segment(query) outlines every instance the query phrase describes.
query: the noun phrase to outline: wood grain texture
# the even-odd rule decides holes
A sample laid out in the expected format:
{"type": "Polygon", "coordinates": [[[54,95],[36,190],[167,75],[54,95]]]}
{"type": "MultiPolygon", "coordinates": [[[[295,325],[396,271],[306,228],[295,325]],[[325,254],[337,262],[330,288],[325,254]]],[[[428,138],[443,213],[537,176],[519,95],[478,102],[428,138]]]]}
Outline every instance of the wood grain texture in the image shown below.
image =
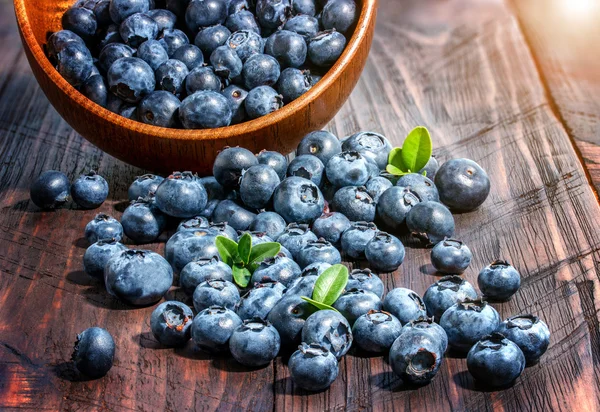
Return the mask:
{"type": "MultiPolygon", "coordinates": [[[[8,2],[0,0],[0,313],[0,409],[103,410],[276,410],[280,411],[347,410],[573,410],[598,410],[600,406],[600,284],[599,279],[600,209],[568,135],[549,102],[523,34],[508,8],[498,1],[443,0],[382,1],[372,52],[356,89],[328,128],[342,137],[362,129],[382,132],[396,144],[417,124],[430,128],[439,160],[466,156],[479,162],[489,173],[493,183],[490,197],[478,211],[456,215],[457,235],[473,250],[474,260],[464,277],[475,284],[478,270],[499,256],[509,260],[523,273],[522,288],[510,302],[494,305],[503,317],[530,311],[547,321],[552,333],[551,346],[539,365],[528,368],[513,387],[493,393],[476,385],[467,372],[464,358],[447,357],[438,376],[430,385],[416,389],[402,384],[382,357],[367,357],[353,349],[340,363],[340,376],[328,391],[311,395],[292,386],[283,355],[267,368],[249,371],[228,358],[211,358],[191,346],[178,350],[160,348],[150,333],[149,318],[152,308],[130,309],[114,299],[82,272],[83,227],[99,211],[121,216],[128,184],[140,171],[103,153],[73,132],[48,103],[32,75],[20,45],[8,2]],[[111,198],[97,211],[64,209],[51,213],[39,212],[28,198],[30,180],[49,168],[64,170],[71,178],[93,167],[108,178],[111,198]],[[114,335],[117,346],[115,365],[107,377],[96,381],[78,381],[68,362],[76,333],[92,325],[104,326],[114,335]]],[[[397,273],[382,275],[387,287],[409,287],[421,294],[437,279],[429,262],[429,252],[403,237],[408,247],[405,263],[397,273]]],[[[148,246],[162,253],[163,242],[148,246]]]]}
{"type": "Polygon", "coordinates": [[[588,169],[596,190],[600,189],[600,61],[597,51],[600,40],[600,3],[594,1],[538,0],[519,1],[513,0],[511,4],[519,20],[551,99],[558,115],[564,123],[588,169]]]}
{"type": "Polygon", "coordinates": [[[74,0],[14,0],[15,12],[25,51],[33,72],[46,96],[58,112],[77,132],[108,153],[137,166],[158,172],[169,173],[175,170],[190,170],[205,175],[211,174],[215,157],[223,146],[243,146],[257,153],[262,149],[273,150],[287,153],[295,148],[302,137],[308,132],[322,128],[335,115],[358,81],[368,56],[376,20],[377,0],[360,0],[361,10],[355,29],[338,61],[326,72],[321,80],[304,95],[270,115],[224,128],[200,130],[166,129],[130,120],[109,111],[89,100],[76,90],[53,68],[42,49],[48,35],[62,28],[60,18],[74,0]]]}

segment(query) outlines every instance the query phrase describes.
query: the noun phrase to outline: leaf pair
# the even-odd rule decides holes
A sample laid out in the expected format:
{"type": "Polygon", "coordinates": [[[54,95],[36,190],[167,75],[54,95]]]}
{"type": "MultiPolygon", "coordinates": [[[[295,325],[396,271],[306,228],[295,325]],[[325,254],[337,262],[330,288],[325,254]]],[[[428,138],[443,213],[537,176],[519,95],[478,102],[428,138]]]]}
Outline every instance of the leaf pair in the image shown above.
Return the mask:
{"type": "Polygon", "coordinates": [[[232,267],[233,277],[236,284],[243,288],[247,286],[253,273],[257,268],[261,262],[268,258],[276,256],[280,252],[281,244],[274,242],[261,243],[253,247],[251,235],[246,233],[240,238],[238,243],[224,236],[217,236],[215,244],[223,262],[232,267]]]}
{"type": "Polygon", "coordinates": [[[416,173],[424,167],[431,157],[432,151],[432,142],[428,129],[422,126],[418,126],[411,131],[406,138],[401,148],[393,148],[388,157],[388,165],[385,167],[387,172],[394,175],[402,175],[410,173],[416,173]]]}
{"type": "Polygon", "coordinates": [[[337,310],[331,306],[339,298],[347,284],[348,278],[348,269],[344,266],[340,264],[336,264],[324,271],[317,279],[311,298],[304,296],[300,297],[304,300],[308,302],[320,310],[337,310]]]}

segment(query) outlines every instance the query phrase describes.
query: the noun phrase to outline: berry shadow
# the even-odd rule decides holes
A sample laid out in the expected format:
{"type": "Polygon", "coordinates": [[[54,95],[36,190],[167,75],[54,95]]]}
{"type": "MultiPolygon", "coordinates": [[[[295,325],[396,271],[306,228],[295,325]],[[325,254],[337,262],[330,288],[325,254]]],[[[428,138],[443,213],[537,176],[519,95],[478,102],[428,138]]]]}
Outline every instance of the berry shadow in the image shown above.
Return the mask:
{"type": "Polygon", "coordinates": [[[456,359],[466,359],[467,355],[467,352],[461,352],[454,349],[449,348],[445,354],[444,356],[445,358],[456,359]]]}
{"type": "Polygon", "coordinates": [[[257,367],[251,367],[243,365],[239,363],[228,353],[225,354],[221,354],[217,357],[213,355],[209,356],[208,355],[208,359],[212,359],[211,366],[215,368],[226,372],[241,373],[246,373],[263,369],[270,365],[270,363],[266,365],[257,367]]]}
{"type": "Polygon", "coordinates": [[[88,275],[85,271],[81,270],[72,271],[67,274],[66,279],[70,283],[81,286],[86,286],[96,288],[101,291],[104,287],[103,284],[100,280],[88,275]]]}
{"type": "Polygon", "coordinates": [[[102,287],[101,291],[99,287],[89,287],[82,292],[82,296],[91,304],[96,307],[105,309],[116,310],[136,310],[142,307],[136,306],[131,306],[126,304],[122,302],[118,299],[109,295],[102,287]]]}
{"type": "Polygon", "coordinates": [[[85,237],[81,237],[73,241],[72,245],[78,248],[83,249],[87,249],[90,245],[86,238],[85,237]]]}
{"type": "Polygon", "coordinates": [[[411,383],[405,382],[392,371],[383,372],[373,375],[369,378],[371,384],[382,390],[393,392],[415,391],[426,385],[419,385],[411,383]]]}
{"type": "Polygon", "coordinates": [[[53,366],[53,370],[56,375],[59,379],[66,380],[72,382],[81,382],[88,381],[92,380],[79,372],[72,361],[59,363],[53,366]]]}
{"type": "Polygon", "coordinates": [[[457,373],[453,376],[453,380],[456,385],[464,389],[472,390],[478,392],[495,392],[503,390],[510,388],[514,385],[514,382],[504,386],[498,387],[494,387],[482,384],[474,380],[471,374],[467,371],[462,371],[457,373]]]}
{"type": "Polygon", "coordinates": [[[308,391],[298,387],[299,386],[295,385],[291,377],[287,377],[285,378],[279,379],[273,383],[273,387],[275,394],[287,395],[296,396],[305,396],[327,392],[330,389],[328,388],[318,391],[308,391]]]}
{"type": "Polygon", "coordinates": [[[125,210],[130,204],[130,202],[128,201],[120,201],[122,202],[118,202],[113,205],[113,209],[121,213],[123,213],[125,210]]]}
{"type": "MultiPolygon", "coordinates": [[[[201,360],[213,361],[220,358],[225,356],[221,354],[211,354],[202,350],[196,346],[192,340],[189,340],[185,346],[179,347],[174,348],[174,353],[184,358],[198,361],[201,360]]],[[[156,343],[156,344],[162,346],[157,342],[152,338],[156,343]]]]}
{"type": "Polygon", "coordinates": [[[156,350],[165,349],[171,349],[168,347],[163,345],[156,340],[154,336],[151,332],[142,332],[132,337],[132,341],[137,344],[143,348],[156,350]]]}

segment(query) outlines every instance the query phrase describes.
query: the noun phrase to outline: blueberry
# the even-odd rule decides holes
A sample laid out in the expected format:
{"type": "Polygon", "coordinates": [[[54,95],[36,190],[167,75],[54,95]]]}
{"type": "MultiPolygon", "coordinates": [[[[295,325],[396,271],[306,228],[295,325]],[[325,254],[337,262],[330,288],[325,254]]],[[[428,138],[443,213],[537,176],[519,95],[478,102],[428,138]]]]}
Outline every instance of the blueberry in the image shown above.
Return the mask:
{"type": "Polygon", "coordinates": [[[246,30],[254,32],[260,36],[260,31],[261,32],[256,19],[254,15],[248,10],[240,10],[228,16],[225,25],[231,32],[235,32],[239,31],[246,30]]]}
{"type": "Polygon", "coordinates": [[[187,230],[191,230],[193,231],[199,229],[204,229],[209,228],[210,224],[207,218],[200,216],[196,216],[191,218],[185,219],[180,222],[177,227],[177,231],[187,230]]]}
{"type": "Polygon", "coordinates": [[[107,104],[108,95],[108,91],[105,82],[102,76],[98,75],[93,75],[88,78],[81,86],[80,90],[82,94],[95,103],[105,108],[107,104]]]}
{"type": "Polygon", "coordinates": [[[51,63],[55,66],[58,62],[58,55],[68,44],[72,42],[77,43],[81,46],[85,47],[85,43],[82,38],[73,32],[69,30],[60,30],[50,35],[45,46],[45,50],[51,63]]]}
{"type": "Polygon", "coordinates": [[[329,242],[321,238],[321,239],[310,241],[301,249],[295,253],[294,257],[301,268],[304,268],[314,262],[320,262],[327,263],[332,265],[341,263],[341,256],[338,250],[329,242]]]}
{"type": "Polygon", "coordinates": [[[413,234],[424,242],[430,244],[436,244],[446,238],[453,236],[455,227],[454,219],[450,211],[443,205],[437,202],[431,201],[426,201],[414,205],[406,217],[406,221],[408,228],[413,234]]]}
{"type": "Polygon", "coordinates": [[[156,206],[151,198],[139,198],[136,200],[132,201],[130,206],[125,210],[121,218],[124,233],[135,243],[141,244],[146,243],[150,243],[156,240],[165,228],[167,222],[166,217],[156,206]]]}
{"type": "Polygon", "coordinates": [[[491,387],[503,387],[512,384],[521,374],[525,367],[525,356],[519,347],[500,333],[494,333],[484,337],[469,350],[467,357],[467,366],[470,373],[475,379],[475,380],[491,387]]]}
{"type": "Polygon", "coordinates": [[[295,32],[287,30],[280,30],[269,36],[265,44],[265,53],[275,57],[279,62],[282,68],[292,67],[297,68],[301,66],[305,63],[307,55],[307,47],[306,42],[302,36],[295,32]]]}
{"type": "Polygon", "coordinates": [[[348,321],[352,325],[360,316],[364,315],[373,310],[381,310],[382,303],[379,297],[375,293],[359,289],[349,289],[338,298],[333,305],[348,321]]]}
{"type": "Polygon", "coordinates": [[[370,267],[379,272],[394,272],[402,263],[405,256],[405,250],[404,246],[398,238],[385,232],[380,231],[368,242],[365,248],[365,255],[369,263],[370,267]]]}
{"type": "Polygon", "coordinates": [[[216,232],[208,228],[206,229],[200,229],[193,231],[180,231],[175,233],[167,242],[165,248],[165,256],[167,260],[172,266],[175,272],[179,272],[189,263],[195,260],[216,258],[219,259],[218,251],[215,245],[216,232]]]}
{"type": "Polygon", "coordinates": [[[70,30],[85,40],[88,41],[92,40],[96,33],[98,26],[96,17],[93,11],[82,7],[72,7],[67,9],[63,15],[61,20],[63,29],[70,30]]]}
{"type": "Polygon", "coordinates": [[[155,308],[151,315],[150,322],[151,329],[154,336],[162,345],[170,347],[181,346],[185,345],[190,338],[193,318],[193,311],[186,305],[177,301],[168,301],[161,304],[155,308]]]}
{"type": "Polygon", "coordinates": [[[102,48],[99,57],[99,66],[104,72],[108,72],[111,66],[118,60],[125,57],[132,57],[135,51],[130,47],[124,44],[120,43],[111,43],[102,48]]]}
{"type": "Polygon", "coordinates": [[[242,30],[234,32],[230,35],[225,44],[232,50],[234,50],[242,62],[246,62],[248,58],[256,54],[262,54],[264,50],[263,40],[259,34],[251,30],[242,30]]]}
{"type": "Polygon", "coordinates": [[[220,280],[208,280],[198,285],[193,294],[193,301],[196,311],[200,312],[203,310],[213,306],[218,306],[225,307],[229,309],[234,309],[236,305],[240,300],[240,296],[238,290],[234,284],[228,281],[220,280]]]}
{"type": "Polygon", "coordinates": [[[355,151],[361,153],[366,158],[377,164],[378,168],[382,170],[386,168],[388,161],[388,157],[392,147],[387,138],[380,134],[372,132],[360,132],[350,136],[343,141],[342,146],[342,151],[355,151]]]}
{"type": "Polygon", "coordinates": [[[222,81],[215,73],[211,66],[203,67],[205,66],[199,66],[189,72],[186,78],[185,83],[187,93],[190,95],[197,92],[205,90],[209,91],[220,92],[222,88],[222,81]]]}
{"type": "Polygon", "coordinates": [[[215,256],[208,258],[198,258],[186,264],[181,270],[179,280],[179,284],[181,288],[188,296],[192,296],[198,286],[204,282],[215,280],[220,280],[229,282],[233,282],[232,269],[226,264],[220,261],[215,256]]]}
{"type": "Polygon", "coordinates": [[[247,230],[254,220],[256,216],[256,214],[246,209],[234,201],[226,199],[220,202],[215,209],[212,217],[214,222],[220,223],[225,222],[235,229],[238,230],[247,230]]]}
{"type": "Polygon", "coordinates": [[[219,24],[204,28],[199,31],[195,38],[194,43],[206,56],[210,56],[217,47],[224,45],[231,34],[230,30],[224,26],[219,24]]]}
{"type": "Polygon", "coordinates": [[[200,179],[206,190],[208,194],[208,199],[211,200],[215,199],[222,200],[226,198],[228,194],[227,190],[218,182],[214,176],[208,176],[200,179]]]}
{"type": "Polygon", "coordinates": [[[152,69],[143,59],[132,57],[123,57],[113,63],[108,71],[107,78],[110,91],[118,97],[129,103],[137,103],[145,96],[153,91],[155,87],[155,77],[152,69]]]}
{"type": "Polygon", "coordinates": [[[357,318],[353,326],[352,331],[355,343],[362,349],[369,352],[375,352],[379,353],[388,351],[401,332],[402,326],[399,320],[390,313],[379,310],[372,310],[357,318]]]}
{"type": "Polygon", "coordinates": [[[317,344],[308,344],[303,342],[299,347],[297,351],[293,353],[288,362],[288,366],[291,377],[295,385],[303,389],[311,391],[321,391],[328,388],[334,382],[338,375],[339,371],[338,363],[336,357],[329,351],[327,347],[317,344]]]}
{"type": "Polygon", "coordinates": [[[415,332],[421,333],[422,332],[429,333],[432,335],[433,339],[439,342],[441,346],[441,352],[444,353],[446,352],[448,345],[448,339],[447,335],[445,331],[439,324],[435,323],[433,318],[424,317],[420,317],[407,323],[402,327],[401,334],[406,333],[411,334],[415,332]]]}
{"type": "Polygon", "coordinates": [[[434,246],[431,252],[431,260],[435,269],[442,273],[461,274],[469,265],[472,258],[472,254],[469,248],[461,241],[447,238],[434,246]]]}
{"type": "Polygon", "coordinates": [[[282,96],[277,93],[274,89],[269,86],[261,86],[251,89],[245,101],[245,107],[247,115],[251,120],[271,113],[283,107],[283,103],[282,96]]]}
{"type": "Polygon", "coordinates": [[[159,34],[166,30],[171,30],[175,28],[177,22],[177,18],[174,13],[168,10],[164,9],[153,9],[143,13],[153,19],[157,23],[159,34]]]}
{"type": "Polygon", "coordinates": [[[482,269],[478,276],[478,284],[479,288],[484,295],[489,298],[501,301],[509,300],[516,292],[519,288],[521,283],[521,277],[518,271],[506,261],[502,260],[496,260],[486,267],[482,269]]]}
{"type": "Polygon", "coordinates": [[[217,92],[205,90],[194,93],[183,100],[180,109],[180,119],[184,127],[188,129],[216,128],[228,126],[231,122],[232,116],[232,112],[227,99],[217,92]]]}
{"type": "MultiPolygon", "coordinates": [[[[97,35],[97,41],[94,47],[94,51],[102,52],[103,48],[110,44],[121,44],[125,46],[122,42],[123,41],[120,35],[119,30],[119,25],[113,24],[109,25],[99,29],[97,35]]],[[[103,73],[104,72],[108,71],[106,70],[103,69],[103,73]]]]}
{"type": "Polygon", "coordinates": [[[364,221],[371,222],[375,219],[376,205],[374,201],[364,186],[357,187],[355,186],[347,186],[339,189],[334,195],[332,203],[333,208],[338,212],[343,214],[352,221],[364,221]]]}
{"type": "Polygon", "coordinates": [[[369,179],[365,186],[367,191],[375,203],[378,203],[381,196],[385,191],[393,186],[393,185],[387,178],[380,176],[369,179]]]}
{"type": "Polygon", "coordinates": [[[294,68],[288,68],[282,71],[277,84],[277,90],[282,96],[285,104],[289,103],[298,98],[312,87],[310,73],[308,70],[301,70],[294,68]]]}
{"type": "Polygon", "coordinates": [[[353,337],[350,325],[344,316],[337,312],[332,310],[319,310],[307,318],[302,330],[302,342],[309,342],[321,345],[330,351],[338,360],[347,353],[352,344],[353,337]]]}
{"type": "Polygon", "coordinates": [[[97,241],[87,248],[83,258],[83,264],[85,272],[91,276],[100,279],[104,280],[104,268],[109,259],[116,254],[126,249],[126,247],[115,239],[105,239],[97,241]]]}
{"type": "MultiPolygon", "coordinates": [[[[308,272],[305,267],[305,271],[303,271],[302,275],[291,283],[285,293],[284,298],[292,298],[290,297],[299,298],[302,296],[312,296],[312,295],[316,281],[318,277],[317,273],[313,274],[312,275],[313,271],[308,272]]],[[[311,309],[312,311],[312,304],[311,309]]]]}
{"type": "Polygon", "coordinates": [[[433,180],[436,174],[439,167],[439,166],[438,162],[436,158],[432,156],[428,161],[426,165],[420,170],[416,173],[421,174],[425,173],[425,176],[432,180],[433,180]]]}
{"type": "Polygon", "coordinates": [[[424,331],[415,330],[410,333],[402,333],[393,344],[390,350],[389,357],[389,362],[395,374],[401,377],[404,381],[419,384],[424,384],[430,382],[436,375],[440,367],[443,358],[443,354],[440,343],[431,334],[424,331]]]}
{"type": "Polygon", "coordinates": [[[185,14],[185,19],[187,26],[191,32],[196,32],[201,28],[224,23],[227,16],[228,3],[224,0],[191,0],[185,14]]]}
{"type": "Polygon", "coordinates": [[[222,200],[216,199],[212,199],[207,202],[207,205],[204,210],[200,215],[207,218],[211,218],[216,208],[221,201],[222,200]]]}
{"type": "Polygon", "coordinates": [[[324,130],[312,132],[306,135],[299,144],[296,153],[298,155],[310,154],[315,156],[321,160],[326,167],[330,158],[337,154],[341,153],[341,144],[336,136],[329,132],[324,130]]]}
{"type": "Polygon", "coordinates": [[[69,179],[67,177],[64,173],[57,171],[50,170],[42,173],[33,183],[30,188],[30,197],[33,203],[40,208],[45,209],[55,209],[66,203],[69,197],[70,185],[69,179]]]}
{"type": "Polygon", "coordinates": [[[146,41],[156,39],[158,32],[158,26],[156,21],[144,14],[137,13],[130,16],[121,23],[119,31],[122,39],[125,43],[133,48],[136,48],[146,41]]]}
{"type": "Polygon", "coordinates": [[[72,358],[78,371],[90,378],[95,379],[102,377],[110,370],[113,364],[115,349],[115,343],[110,333],[104,329],[97,327],[91,327],[78,334],[73,353],[72,358]]]}
{"type": "Polygon", "coordinates": [[[281,181],[285,178],[287,170],[288,163],[286,158],[280,152],[262,150],[256,157],[259,163],[267,165],[272,167],[276,171],[281,181]]]}
{"type": "Polygon", "coordinates": [[[268,314],[267,319],[277,330],[280,336],[282,345],[287,346],[300,343],[302,330],[306,318],[314,311],[309,303],[301,299],[299,295],[288,295],[287,290],[282,299],[278,301],[268,314]]]}
{"type": "Polygon", "coordinates": [[[292,0],[292,4],[293,12],[297,15],[302,15],[315,16],[317,12],[317,5],[315,4],[315,0],[292,0]]]}
{"type": "Polygon", "coordinates": [[[121,110],[117,113],[121,116],[128,119],[136,121],[139,121],[137,113],[137,106],[136,106],[132,104],[125,104],[119,109],[121,110]]]}
{"type": "Polygon", "coordinates": [[[145,13],[150,9],[150,5],[148,0],[111,0],[109,8],[109,12],[112,19],[115,23],[119,24],[123,21],[128,17],[136,13],[145,13]]]}
{"type": "Polygon", "coordinates": [[[301,277],[312,276],[318,276],[320,275],[326,270],[332,266],[332,264],[325,262],[315,262],[308,265],[302,270],[301,277]]]}
{"type": "Polygon", "coordinates": [[[242,320],[251,319],[266,319],[268,314],[278,301],[282,298],[285,287],[277,281],[266,281],[268,282],[256,283],[255,284],[254,288],[249,290],[246,294],[242,296],[240,301],[236,304],[236,312],[242,320]]]}
{"type": "Polygon", "coordinates": [[[281,216],[274,212],[265,211],[258,214],[250,226],[250,230],[255,231],[264,232],[271,238],[276,240],[281,233],[285,230],[286,224],[285,220],[281,216]]]}
{"type": "Polygon", "coordinates": [[[266,365],[272,361],[278,354],[280,347],[280,338],[278,332],[269,322],[259,319],[246,319],[242,325],[235,329],[229,341],[229,347],[232,355],[236,361],[246,366],[253,367],[258,367],[266,365]]]}
{"type": "Polygon", "coordinates": [[[280,65],[274,57],[264,54],[253,54],[245,61],[242,73],[245,87],[250,90],[260,86],[272,86],[277,82],[280,76],[280,65]]]}
{"type": "Polygon", "coordinates": [[[187,68],[190,71],[197,67],[202,66],[204,59],[202,51],[195,45],[191,44],[186,44],[177,49],[173,55],[172,59],[181,61],[187,68]]]}
{"type": "Polygon", "coordinates": [[[388,292],[383,302],[383,309],[397,317],[403,325],[422,316],[426,316],[426,307],[421,297],[412,290],[404,288],[395,288],[388,292]]]}
{"type": "Polygon", "coordinates": [[[189,39],[186,34],[182,31],[178,29],[167,29],[163,31],[163,34],[159,41],[167,51],[169,58],[171,58],[178,49],[183,46],[189,43],[189,39]]]}
{"type": "Polygon", "coordinates": [[[169,59],[160,65],[155,72],[157,87],[158,89],[167,91],[174,94],[176,96],[180,96],[184,93],[186,78],[189,72],[187,66],[181,61],[173,59],[169,59]]]}
{"type": "Polygon", "coordinates": [[[275,241],[269,237],[265,232],[259,231],[251,231],[245,230],[247,231],[239,231],[238,233],[239,237],[244,236],[242,235],[247,234],[251,236],[252,245],[257,245],[263,243],[271,243],[275,241]]]}
{"type": "Polygon", "coordinates": [[[243,10],[250,10],[253,5],[251,0],[232,0],[229,2],[228,13],[230,15],[236,13],[243,10]]]}
{"type": "Polygon", "coordinates": [[[529,366],[535,364],[546,351],[550,342],[550,332],[548,326],[536,316],[532,315],[518,315],[510,317],[501,323],[497,331],[516,344],[522,351],[529,366]]]}
{"type": "Polygon", "coordinates": [[[313,222],[313,231],[315,235],[328,241],[334,245],[339,245],[343,232],[350,227],[350,221],[343,213],[334,212],[332,213],[325,213],[313,222]]]}
{"type": "Polygon", "coordinates": [[[170,216],[182,218],[189,218],[197,215],[205,208],[207,201],[207,193],[199,178],[190,172],[175,172],[162,181],[156,190],[155,196],[156,206],[164,213],[170,216]]]}
{"type": "Polygon", "coordinates": [[[240,184],[240,196],[245,205],[252,208],[261,209],[266,207],[271,203],[271,199],[276,188],[280,182],[278,175],[270,166],[259,164],[250,167],[248,170],[243,171],[240,184]]]}
{"type": "Polygon", "coordinates": [[[236,51],[225,45],[217,48],[213,51],[210,57],[210,61],[216,74],[224,79],[229,80],[238,78],[242,73],[243,63],[236,51]]]}
{"type": "Polygon", "coordinates": [[[451,209],[459,211],[468,211],[473,210],[480,206],[486,199],[490,191],[490,181],[486,172],[475,162],[469,159],[453,159],[442,164],[435,176],[435,184],[439,192],[440,200],[451,209]]]}
{"type": "Polygon", "coordinates": [[[319,22],[317,18],[313,17],[313,15],[300,14],[288,20],[284,26],[284,29],[290,31],[294,32],[302,36],[306,39],[309,39],[315,36],[319,31],[319,22]]]}
{"type": "Polygon", "coordinates": [[[476,342],[497,329],[500,323],[500,319],[496,310],[485,301],[481,299],[467,299],[455,304],[446,310],[440,319],[439,323],[447,333],[450,346],[460,352],[467,352],[476,342]]]}
{"type": "Polygon", "coordinates": [[[369,179],[369,170],[368,165],[369,161],[361,154],[355,151],[345,151],[332,156],[326,165],[326,176],[333,186],[339,188],[347,186],[362,186],[366,184],[369,179]]]}
{"type": "Polygon", "coordinates": [[[358,16],[356,4],[354,0],[329,0],[322,9],[321,20],[322,24],[325,29],[334,29],[339,32],[346,33],[356,22],[358,16]]]}
{"type": "Polygon", "coordinates": [[[365,249],[370,240],[373,239],[378,232],[376,225],[370,222],[352,222],[350,227],[341,235],[341,249],[346,255],[353,259],[363,259],[365,256],[365,249]]]}
{"type": "Polygon", "coordinates": [[[350,274],[346,287],[346,290],[355,289],[360,289],[371,292],[378,296],[381,299],[384,293],[384,285],[380,278],[369,269],[353,269],[350,274]]]}
{"type": "Polygon", "coordinates": [[[463,301],[467,299],[477,299],[477,293],[474,288],[469,282],[457,275],[451,275],[442,277],[428,288],[423,297],[429,315],[439,320],[447,309],[455,304],[463,301]]]}
{"type": "Polygon", "coordinates": [[[239,188],[242,171],[248,169],[253,166],[258,164],[258,160],[254,154],[245,148],[237,147],[225,147],[217,156],[213,165],[213,174],[218,183],[220,183],[225,189],[234,189],[239,188]]]}
{"type": "Polygon", "coordinates": [[[88,79],[92,72],[94,66],[91,54],[84,44],[72,41],[64,45],[60,51],[56,54],[57,62],[56,69],[64,79],[68,81],[73,87],[79,87],[84,81],[88,79]]]}
{"type": "Polygon", "coordinates": [[[87,209],[93,209],[99,207],[106,199],[108,195],[108,184],[104,178],[93,171],[89,173],[81,176],[75,180],[71,187],[71,198],[81,207],[87,209]]]}
{"type": "Polygon", "coordinates": [[[256,0],[256,15],[261,26],[270,29],[276,29],[284,25],[291,13],[291,4],[290,0],[256,0]]]}
{"type": "Polygon", "coordinates": [[[344,50],[346,43],[346,39],[344,35],[334,30],[327,30],[319,33],[309,40],[308,49],[308,59],[317,66],[326,67],[333,65],[341,55],[344,50]]]}
{"type": "Polygon", "coordinates": [[[104,274],[106,288],[108,293],[131,305],[144,306],[155,303],[161,299],[171,286],[173,279],[173,272],[168,262],[159,254],[146,250],[125,250],[111,258],[107,263],[104,274]]]}
{"type": "Polygon", "coordinates": [[[191,334],[194,341],[200,348],[207,351],[216,353],[228,350],[230,337],[237,328],[243,324],[241,320],[233,310],[222,307],[214,306],[200,312],[193,320],[191,334]]]}
{"type": "Polygon", "coordinates": [[[166,9],[167,9],[177,16],[177,18],[183,21],[185,16],[185,12],[191,0],[167,0],[164,1],[166,9]]]}
{"type": "Polygon", "coordinates": [[[321,160],[315,156],[306,154],[308,155],[300,155],[294,158],[289,164],[287,171],[287,176],[299,176],[313,181],[318,186],[320,186],[323,178],[325,168],[321,160]]]}
{"type": "Polygon", "coordinates": [[[178,123],[178,112],[181,102],[177,97],[168,91],[161,90],[159,91],[155,91],[145,97],[140,103],[138,107],[138,115],[140,120],[144,123],[162,127],[176,127],[178,123]]]}
{"type": "Polygon", "coordinates": [[[278,213],[289,223],[293,222],[304,223],[311,223],[323,213],[324,207],[324,198],[318,187],[312,181],[296,176],[285,178],[276,189],[273,198],[273,204],[274,210],[278,213]]]}
{"type": "Polygon", "coordinates": [[[318,239],[314,233],[310,231],[308,225],[304,224],[290,223],[276,241],[291,252],[294,257],[309,241],[314,241],[318,239]]]}
{"type": "Polygon", "coordinates": [[[113,23],[110,14],[110,6],[111,0],[100,0],[94,4],[93,11],[95,15],[98,26],[102,27],[103,26],[107,26],[113,23]]]}
{"type": "Polygon", "coordinates": [[[294,280],[300,277],[301,273],[301,268],[295,261],[287,257],[281,256],[274,256],[276,257],[265,259],[254,272],[251,281],[253,283],[257,283],[263,281],[275,281],[280,283],[285,286],[289,286],[294,280]]]}
{"type": "Polygon", "coordinates": [[[103,239],[111,239],[113,238],[119,241],[122,239],[123,233],[123,228],[119,222],[114,218],[103,213],[101,213],[96,215],[94,219],[87,224],[85,228],[85,236],[87,241],[91,244],[103,239]]]}
{"type": "Polygon", "coordinates": [[[434,201],[439,202],[439,196],[438,191],[433,181],[421,174],[415,173],[410,173],[400,177],[395,186],[408,187],[413,192],[418,195],[421,200],[426,201],[434,201]]]}

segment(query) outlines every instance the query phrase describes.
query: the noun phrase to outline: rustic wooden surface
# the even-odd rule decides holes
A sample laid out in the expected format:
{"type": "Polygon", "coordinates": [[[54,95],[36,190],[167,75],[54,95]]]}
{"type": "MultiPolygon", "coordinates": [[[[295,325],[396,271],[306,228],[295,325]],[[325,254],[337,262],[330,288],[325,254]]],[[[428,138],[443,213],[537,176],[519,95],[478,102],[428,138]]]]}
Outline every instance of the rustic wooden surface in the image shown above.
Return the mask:
{"type": "MultiPolygon", "coordinates": [[[[490,0],[382,0],[372,53],[356,90],[328,128],[341,136],[368,129],[384,133],[397,144],[415,125],[425,125],[432,131],[436,155],[442,160],[457,157],[472,157],[488,170],[493,183],[490,197],[478,211],[456,215],[457,235],[470,246],[475,258],[464,276],[474,283],[479,269],[497,257],[509,259],[524,277],[520,292],[508,303],[494,305],[503,317],[530,311],[545,320],[552,331],[551,346],[539,364],[528,368],[512,388],[494,392],[478,386],[467,372],[464,358],[447,357],[438,376],[430,385],[418,388],[403,385],[381,356],[368,358],[354,350],[340,362],[340,376],[328,391],[311,395],[293,387],[283,357],[267,368],[249,371],[227,357],[211,358],[190,346],[177,350],[160,348],[150,333],[148,318],[153,308],[131,309],[108,296],[101,286],[82,273],[83,227],[97,212],[69,208],[50,213],[40,213],[28,199],[29,182],[46,169],[60,169],[72,177],[93,168],[109,179],[111,198],[99,210],[119,216],[123,209],[128,183],[141,171],[109,157],[73,132],[51,107],[36,84],[20,46],[9,1],[0,0],[0,409],[70,410],[276,410],[283,411],[334,410],[600,410],[600,276],[600,209],[588,173],[593,177],[594,151],[586,152],[581,143],[598,141],[597,105],[578,96],[592,91],[586,71],[577,72],[578,57],[563,59],[544,38],[554,31],[541,28],[531,9],[490,0]],[[114,335],[117,346],[115,365],[104,379],[83,382],[68,363],[76,333],[92,325],[104,326],[114,335]],[[587,170],[579,159],[583,152],[587,170]]],[[[407,258],[398,273],[382,276],[388,287],[405,286],[422,293],[435,280],[427,251],[408,242],[407,258]]],[[[573,24],[571,30],[582,30],[584,26],[573,24]]],[[[163,243],[150,246],[162,252],[163,243]]],[[[542,1],[524,0],[542,7],[542,1]]]]}

